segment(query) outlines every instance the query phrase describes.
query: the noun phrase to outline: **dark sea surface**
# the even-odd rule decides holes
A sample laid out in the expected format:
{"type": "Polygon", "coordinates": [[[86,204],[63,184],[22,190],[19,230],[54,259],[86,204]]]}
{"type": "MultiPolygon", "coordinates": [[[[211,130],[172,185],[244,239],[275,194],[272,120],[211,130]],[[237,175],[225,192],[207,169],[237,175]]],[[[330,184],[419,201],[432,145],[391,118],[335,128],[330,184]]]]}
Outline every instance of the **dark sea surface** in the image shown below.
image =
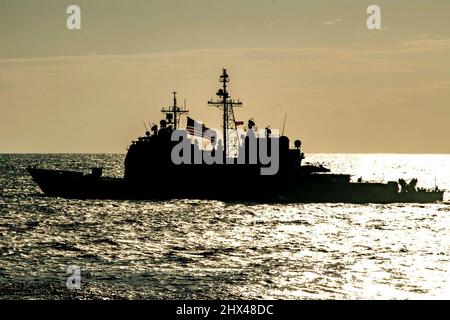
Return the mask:
{"type": "MultiPolygon", "coordinates": [[[[305,204],[271,205],[192,200],[154,201],[84,201],[45,197],[27,174],[25,168],[30,165],[45,167],[89,171],[91,167],[103,166],[105,175],[122,177],[124,155],[0,155],[0,299],[7,299],[191,299],[336,299],[409,299],[450,298],[450,194],[446,192],[444,203],[430,204],[355,205],[343,204],[305,204]],[[81,270],[81,289],[66,288],[68,266],[78,266],[81,270]]],[[[419,178],[419,187],[435,187],[435,181],[441,188],[450,190],[450,155],[372,155],[318,154],[308,156],[309,161],[326,162],[334,172],[354,174],[355,181],[361,175],[364,180],[382,181],[419,178]]],[[[245,186],[245,181],[236,182],[236,188],[245,186]]]]}

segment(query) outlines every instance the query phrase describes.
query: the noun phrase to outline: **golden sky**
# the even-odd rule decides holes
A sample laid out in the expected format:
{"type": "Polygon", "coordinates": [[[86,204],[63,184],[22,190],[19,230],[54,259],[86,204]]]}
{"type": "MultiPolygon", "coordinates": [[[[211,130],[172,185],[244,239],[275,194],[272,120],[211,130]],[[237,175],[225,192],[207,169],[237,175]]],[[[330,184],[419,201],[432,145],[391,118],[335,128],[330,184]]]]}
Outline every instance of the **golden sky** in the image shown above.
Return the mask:
{"type": "Polygon", "coordinates": [[[305,152],[337,152],[450,153],[450,0],[338,0],[226,0],[127,0],[70,0],[0,0],[0,152],[125,152],[129,142],[144,132],[142,121],[158,122],[160,118],[160,107],[171,104],[171,91],[179,91],[179,101],[187,100],[191,117],[204,121],[210,127],[220,128],[220,113],[206,104],[219,88],[218,77],[223,66],[229,69],[231,95],[244,101],[244,108],[237,110],[237,121],[253,117],[259,127],[280,128],[287,112],[286,134],[292,139],[302,139],[305,152]],[[366,26],[367,6],[378,3],[382,13],[382,30],[369,31],[366,26]],[[81,6],[81,30],[68,30],[66,9],[71,3],[81,6]]]}

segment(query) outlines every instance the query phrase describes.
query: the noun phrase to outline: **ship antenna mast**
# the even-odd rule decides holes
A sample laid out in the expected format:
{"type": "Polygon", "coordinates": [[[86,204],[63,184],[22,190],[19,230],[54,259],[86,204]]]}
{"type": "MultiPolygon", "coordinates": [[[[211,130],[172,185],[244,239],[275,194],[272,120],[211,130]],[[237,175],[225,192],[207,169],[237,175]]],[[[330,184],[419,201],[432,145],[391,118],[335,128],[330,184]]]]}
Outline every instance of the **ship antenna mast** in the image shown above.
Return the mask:
{"type": "Polygon", "coordinates": [[[176,96],[177,92],[173,91],[173,105],[166,108],[162,108],[160,111],[166,115],[166,119],[169,125],[173,124],[173,130],[177,130],[178,129],[181,115],[187,114],[188,112],[185,105],[184,109],[180,109],[177,105],[177,100],[176,96]]]}
{"type": "Polygon", "coordinates": [[[242,107],[242,102],[232,100],[227,90],[228,83],[230,80],[226,69],[223,69],[222,74],[219,81],[222,83],[222,88],[218,90],[217,95],[219,99],[215,101],[212,100],[208,101],[208,105],[214,106],[222,110],[223,114],[223,135],[224,157],[224,163],[227,156],[236,156],[237,154],[239,143],[239,139],[235,119],[233,107],[242,107]]]}
{"type": "Polygon", "coordinates": [[[284,133],[286,122],[287,113],[285,113],[283,124],[282,135],[283,137],[284,133]]]}

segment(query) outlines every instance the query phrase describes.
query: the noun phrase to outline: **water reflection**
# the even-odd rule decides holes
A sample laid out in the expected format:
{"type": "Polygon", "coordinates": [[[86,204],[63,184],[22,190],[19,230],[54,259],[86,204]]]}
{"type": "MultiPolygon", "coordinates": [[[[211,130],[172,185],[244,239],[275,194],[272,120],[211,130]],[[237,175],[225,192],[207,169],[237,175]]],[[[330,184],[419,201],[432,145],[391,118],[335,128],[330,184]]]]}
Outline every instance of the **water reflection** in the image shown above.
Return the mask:
{"type": "MultiPolygon", "coordinates": [[[[123,156],[105,155],[80,155],[75,157],[66,155],[1,155],[0,160],[1,180],[0,217],[0,297],[5,298],[21,297],[30,298],[218,298],[275,298],[296,299],[361,298],[390,299],[448,297],[449,261],[450,207],[448,203],[424,205],[345,205],[333,204],[259,205],[186,200],[153,202],[139,201],[84,201],[42,197],[23,169],[29,164],[57,166],[85,169],[93,165],[105,166],[107,174],[120,176],[123,156]],[[77,293],[65,289],[66,271],[68,265],[79,265],[82,270],[82,290],[77,293]]],[[[387,179],[398,170],[390,168],[393,158],[378,156],[377,164],[387,179]]],[[[343,171],[345,163],[356,167],[368,159],[342,155],[334,160],[343,171]]],[[[418,167],[421,162],[412,161],[408,166],[417,169],[425,182],[430,169],[418,167]]],[[[437,155],[434,163],[446,162],[448,175],[450,160],[437,155]]],[[[408,162],[406,155],[402,163],[408,162]]]]}

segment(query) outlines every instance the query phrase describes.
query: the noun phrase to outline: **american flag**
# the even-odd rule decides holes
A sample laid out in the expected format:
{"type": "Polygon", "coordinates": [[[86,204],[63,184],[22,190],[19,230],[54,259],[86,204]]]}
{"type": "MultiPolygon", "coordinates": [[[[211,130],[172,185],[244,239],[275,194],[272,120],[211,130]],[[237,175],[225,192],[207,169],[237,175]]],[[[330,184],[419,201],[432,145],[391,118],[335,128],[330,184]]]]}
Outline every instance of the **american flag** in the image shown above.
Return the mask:
{"type": "Polygon", "coordinates": [[[207,130],[211,130],[204,125],[189,117],[187,117],[187,120],[186,129],[190,135],[194,136],[198,136],[203,138],[210,139],[213,137],[215,138],[216,136],[215,132],[206,132],[207,130]],[[199,128],[201,128],[201,132],[199,132],[199,128]]]}

